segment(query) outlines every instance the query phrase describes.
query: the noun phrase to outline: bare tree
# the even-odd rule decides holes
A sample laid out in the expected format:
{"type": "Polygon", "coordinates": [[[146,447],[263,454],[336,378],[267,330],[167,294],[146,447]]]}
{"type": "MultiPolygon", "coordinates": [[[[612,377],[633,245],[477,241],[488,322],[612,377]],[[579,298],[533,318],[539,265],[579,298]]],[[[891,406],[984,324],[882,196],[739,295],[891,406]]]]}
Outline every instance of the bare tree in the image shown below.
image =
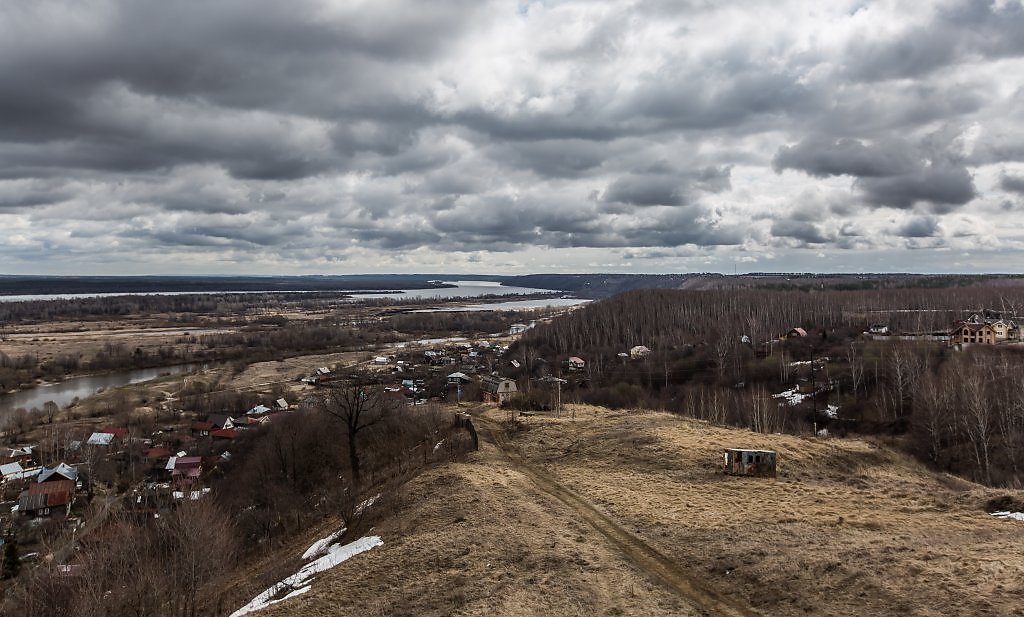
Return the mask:
{"type": "MultiPolygon", "coordinates": [[[[174,614],[184,617],[196,617],[202,599],[200,592],[204,586],[210,584],[218,574],[227,570],[234,560],[238,549],[234,524],[226,513],[208,497],[197,500],[183,500],[167,519],[163,537],[164,561],[168,576],[175,592],[171,600],[174,614]]],[[[210,589],[218,589],[215,584],[210,589]]]]}
{"type": "Polygon", "coordinates": [[[850,370],[851,386],[851,391],[854,397],[856,397],[864,380],[864,364],[859,354],[855,343],[851,342],[846,349],[846,355],[850,370]]]}
{"type": "Polygon", "coordinates": [[[778,402],[774,401],[765,389],[761,386],[754,388],[749,398],[750,412],[750,427],[752,431],[763,433],[771,433],[780,430],[780,414],[778,402]]]}
{"type": "Polygon", "coordinates": [[[347,442],[352,484],[358,489],[361,483],[360,472],[360,436],[367,429],[381,422],[386,418],[389,406],[376,391],[371,391],[364,387],[355,385],[347,385],[330,388],[318,406],[321,411],[340,421],[347,442]]]}
{"type": "Polygon", "coordinates": [[[42,410],[48,424],[52,424],[54,421],[60,409],[58,405],[53,401],[48,401],[44,403],[42,410]]]}
{"type": "Polygon", "coordinates": [[[973,371],[964,380],[963,389],[964,405],[963,426],[972,448],[980,480],[986,483],[991,483],[991,454],[992,442],[995,430],[992,406],[990,404],[988,391],[992,382],[983,372],[982,367],[976,364],[973,371]]]}

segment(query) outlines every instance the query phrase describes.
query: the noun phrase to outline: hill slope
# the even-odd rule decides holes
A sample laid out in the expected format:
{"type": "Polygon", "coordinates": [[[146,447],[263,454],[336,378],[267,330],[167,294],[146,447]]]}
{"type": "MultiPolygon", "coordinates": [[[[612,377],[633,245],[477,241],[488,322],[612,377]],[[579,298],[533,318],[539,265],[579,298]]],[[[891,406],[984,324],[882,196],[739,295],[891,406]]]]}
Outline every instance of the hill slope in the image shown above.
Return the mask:
{"type": "Polygon", "coordinates": [[[431,470],[408,484],[371,533],[383,537],[384,545],[319,576],[310,592],[264,610],[258,615],[527,615],[848,614],[1010,615],[1024,605],[1024,558],[1019,549],[1024,523],[991,518],[980,507],[995,492],[925,470],[905,456],[875,444],[853,440],[817,440],[723,428],[662,413],[620,412],[578,407],[575,418],[529,418],[526,430],[505,437],[496,424],[505,413],[485,408],[479,421],[485,441],[469,461],[431,470]],[[780,475],[776,480],[725,477],[718,471],[721,447],[763,447],[778,450],[780,475]]]}

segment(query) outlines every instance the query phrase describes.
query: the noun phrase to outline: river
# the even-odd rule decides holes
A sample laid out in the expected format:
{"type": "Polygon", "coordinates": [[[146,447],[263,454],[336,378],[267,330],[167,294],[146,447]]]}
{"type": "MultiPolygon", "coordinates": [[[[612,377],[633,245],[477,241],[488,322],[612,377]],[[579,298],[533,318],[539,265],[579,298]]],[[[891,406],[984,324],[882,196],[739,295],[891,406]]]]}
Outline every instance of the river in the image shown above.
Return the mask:
{"type": "Polygon", "coordinates": [[[52,401],[62,407],[66,406],[76,398],[83,399],[96,393],[97,390],[149,381],[168,374],[174,375],[190,371],[199,366],[194,364],[132,370],[105,374],[72,378],[60,382],[38,386],[34,388],[13,393],[0,395],[0,418],[19,408],[30,409],[34,407],[41,409],[46,402],[52,401]]]}
{"type": "MultiPolygon", "coordinates": [[[[75,378],[14,393],[0,395],[0,418],[18,408],[41,408],[49,400],[63,407],[76,398],[83,399],[95,393],[98,389],[115,387],[147,381],[165,374],[178,374],[193,369],[195,365],[178,366],[136,370],[75,378]]],[[[491,295],[555,294],[560,292],[552,290],[507,286],[491,281],[444,281],[456,287],[420,289],[407,289],[384,293],[351,294],[354,299],[401,298],[445,299],[491,295]]],[[[552,297],[543,299],[512,301],[471,306],[465,305],[442,310],[466,311],[487,310],[521,310],[557,306],[567,306],[584,302],[584,300],[552,297]]],[[[109,295],[150,295],[146,294],[65,294],[42,296],[23,296],[19,299],[53,299],[73,297],[93,297],[109,295]]],[[[196,292],[164,292],[159,295],[191,294],[196,292]]],[[[17,296],[0,297],[0,301],[13,301],[17,296]]]]}
{"type": "Polygon", "coordinates": [[[258,294],[331,293],[349,295],[355,299],[366,299],[383,298],[392,299],[413,298],[444,299],[456,297],[473,297],[485,295],[518,295],[561,292],[553,290],[506,286],[494,281],[442,281],[456,287],[416,289],[400,289],[378,293],[338,290],[219,291],[213,290],[197,291],[91,293],[46,294],[32,295],[14,295],[0,296],[0,302],[9,302],[131,296],[165,296],[188,295],[230,294],[258,294]]]}
{"type": "Polygon", "coordinates": [[[495,281],[460,281],[442,281],[447,284],[454,285],[453,287],[418,289],[405,289],[381,293],[354,293],[350,294],[353,299],[410,299],[414,298],[427,299],[447,299],[463,297],[475,297],[491,295],[557,294],[562,292],[555,290],[507,286],[495,281]]]}

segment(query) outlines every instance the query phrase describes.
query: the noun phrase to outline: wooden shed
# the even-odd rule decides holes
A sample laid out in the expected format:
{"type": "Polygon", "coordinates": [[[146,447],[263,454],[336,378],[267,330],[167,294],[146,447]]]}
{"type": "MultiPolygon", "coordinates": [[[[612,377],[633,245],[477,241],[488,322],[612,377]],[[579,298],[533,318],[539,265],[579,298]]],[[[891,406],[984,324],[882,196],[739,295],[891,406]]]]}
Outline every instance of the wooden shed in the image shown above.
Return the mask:
{"type": "Polygon", "coordinates": [[[768,450],[734,448],[724,450],[724,473],[731,475],[759,477],[776,477],[776,452],[768,450]]]}

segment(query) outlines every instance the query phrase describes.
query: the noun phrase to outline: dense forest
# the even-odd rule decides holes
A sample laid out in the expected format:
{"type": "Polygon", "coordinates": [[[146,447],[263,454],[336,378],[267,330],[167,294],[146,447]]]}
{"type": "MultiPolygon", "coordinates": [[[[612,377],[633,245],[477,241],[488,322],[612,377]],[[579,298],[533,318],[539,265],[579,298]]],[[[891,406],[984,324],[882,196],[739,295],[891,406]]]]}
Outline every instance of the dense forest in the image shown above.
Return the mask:
{"type": "Polygon", "coordinates": [[[529,331],[509,352],[521,364],[514,375],[529,379],[531,395],[542,400],[546,390],[533,379],[551,373],[568,379],[562,398],[618,407],[649,406],[760,431],[835,434],[863,433],[883,435],[936,467],[993,485],[1020,486],[1023,479],[1018,458],[1024,446],[1024,347],[1017,344],[975,345],[961,351],[933,338],[976,311],[1010,318],[1024,314],[1024,286],[833,291],[713,290],[639,290],[600,301],[529,331]],[[585,357],[586,369],[570,373],[565,363],[569,356],[585,357]],[[867,336],[870,326],[885,326],[893,336],[867,336]],[[649,348],[650,354],[630,354],[637,345],[649,348]]]}

